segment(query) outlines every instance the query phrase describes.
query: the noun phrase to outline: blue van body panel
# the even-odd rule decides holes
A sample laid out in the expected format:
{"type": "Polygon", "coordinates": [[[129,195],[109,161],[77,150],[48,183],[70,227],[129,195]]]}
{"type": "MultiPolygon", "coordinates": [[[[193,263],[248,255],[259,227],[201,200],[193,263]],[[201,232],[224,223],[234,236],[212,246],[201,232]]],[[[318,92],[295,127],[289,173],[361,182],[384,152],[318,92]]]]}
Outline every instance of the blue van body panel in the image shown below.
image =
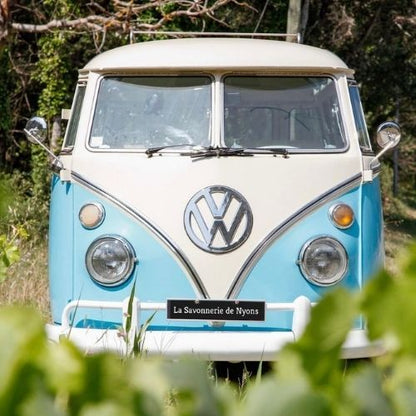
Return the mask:
{"type": "Polygon", "coordinates": [[[74,237],[73,228],[74,224],[73,205],[73,185],[68,182],[62,182],[58,175],[53,175],[51,186],[51,198],[49,220],[49,286],[51,306],[52,318],[54,322],[60,322],[62,310],[67,303],[73,299],[73,276],[74,258],[73,245],[74,237]]]}
{"type": "Polygon", "coordinates": [[[362,187],[362,258],[363,256],[362,274],[364,282],[370,278],[384,266],[384,242],[383,219],[380,185],[380,177],[378,176],[371,182],[365,183],[362,187]]]}
{"type": "MultiPolygon", "coordinates": [[[[327,203],[298,222],[288,230],[272,244],[255,266],[248,277],[239,295],[240,299],[264,299],[269,302],[292,302],[297,296],[302,295],[307,297],[313,302],[317,302],[324,293],[336,287],[343,286],[353,290],[361,287],[360,228],[360,186],[336,199],[327,203]],[[314,238],[325,235],[330,236],[339,240],[346,249],[349,260],[349,265],[347,274],[339,284],[331,287],[320,287],[312,284],[302,276],[297,261],[303,245],[314,238]],[[354,223],[349,229],[343,230],[336,228],[331,221],[329,215],[329,208],[339,202],[346,203],[352,207],[356,216],[354,223]]],[[[290,329],[292,320],[292,313],[278,313],[274,312],[273,315],[278,316],[285,315],[285,321],[280,323],[284,327],[290,329]]]]}
{"type": "MultiPolygon", "coordinates": [[[[142,301],[163,302],[168,297],[176,297],[195,298],[195,293],[190,282],[176,261],[168,251],[152,234],[122,211],[79,185],[60,182],[54,177],[51,209],[50,266],[50,277],[53,320],[60,323],[62,310],[69,301],[80,299],[108,301],[121,301],[130,295],[136,280],[136,296],[142,301]],[[105,287],[96,283],[90,278],[85,265],[85,254],[89,246],[96,238],[107,234],[119,235],[130,241],[136,252],[137,262],[133,275],[125,284],[115,287],[105,287]],[[83,227],[78,218],[79,209],[88,202],[100,202],[105,208],[106,216],[102,225],[95,229],[89,230],[83,227]]],[[[85,319],[95,321],[108,320],[107,312],[99,315],[90,311],[77,310],[77,315],[85,319]]],[[[120,313],[111,313],[114,320],[120,322],[120,313]]]]}
{"type": "MultiPolygon", "coordinates": [[[[117,207],[92,193],[79,185],[75,185],[74,194],[74,212],[78,213],[83,205],[90,202],[98,202],[102,204],[106,211],[105,219],[100,227],[92,230],[85,229],[77,219],[74,226],[75,231],[74,250],[76,258],[74,269],[74,290],[75,298],[79,297],[83,299],[109,301],[121,301],[131,295],[134,282],[136,286],[135,295],[140,301],[165,302],[168,297],[189,298],[197,297],[185,273],[169,251],[151,232],[117,207]],[[114,287],[105,287],[98,284],[90,278],[85,265],[85,255],[91,243],[100,236],[112,234],[122,236],[131,243],[135,251],[137,261],[132,277],[122,285],[114,287]]],[[[113,318],[104,318],[104,320],[120,320],[120,311],[114,312],[107,311],[105,315],[113,318]]],[[[88,311],[87,319],[103,320],[103,316],[99,316],[88,311]]],[[[158,323],[164,320],[158,312],[151,322],[158,323]]],[[[142,319],[146,320],[151,313],[144,313],[142,319]]],[[[85,311],[79,311],[79,316],[85,311]]]]}
{"type": "MultiPolygon", "coordinates": [[[[80,299],[108,301],[121,301],[130,296],[135,281],[136,287],[135,295],[140,301],[165,302],[167,298],[192,299],[197,296],[190,279],[170,250],[148,229],[118,207],[84,187],[74,183],[62,183],[57,176],[53,178],[52,189],[50,251],[50,282],[53,319],[59,324],[62,310],[69,301],[80,299]],[[138,261],[131,278],[121,286],[108,288],[95,283],[89,276],[85,264],[85,254],[90,244],[98,237],[111,234],[125,237],[133,245],[138,261]],[[97,228],[90,230],[83,227],[78,218],[80,207],[89,202],[100,202],[106,211],[105,221],[97,228]]],[[[297,261],[303,245],[316,237],[327,235],[338,239],[344,246],[348,254],[349,262],[348,272],[340,284],[352,290],[358,289],[380,265],[383,258],[381,204],[378,205],[379,179],[372,183],[361,185],[337,198],[324,204],[294,224],[269,246],[243,282],[237,298],[248,300],[263,300],[267,302],[291,302],[302,294],[315,303],[326,292],[336,287],[319,287],[310,283],[302,276],[297,261]],[[336,228],[330,220],[329,208],[339,202],[347,203],[352,207],[356,216],[353,226],[345,230],[336,228]]],[[[150,328],[177,330],[181,328],[188,330],[291,330],[292,312],[268,312],[264,323],[227,323],[221,328],[212,328],[206,322],[168,321],[164,312],[158,312],[152,319],[150,328]]],[[[121,318],[119,311],[96,311],[79,308],[74,319],[74,325],[102,328],[120,326],[121,318]]],[[[151,316],[151,312],[145,312],[141,318],[142,323],[151,316]]],[[[361,327],[362,323],[358,318],[355,327],[361,327]]]]}

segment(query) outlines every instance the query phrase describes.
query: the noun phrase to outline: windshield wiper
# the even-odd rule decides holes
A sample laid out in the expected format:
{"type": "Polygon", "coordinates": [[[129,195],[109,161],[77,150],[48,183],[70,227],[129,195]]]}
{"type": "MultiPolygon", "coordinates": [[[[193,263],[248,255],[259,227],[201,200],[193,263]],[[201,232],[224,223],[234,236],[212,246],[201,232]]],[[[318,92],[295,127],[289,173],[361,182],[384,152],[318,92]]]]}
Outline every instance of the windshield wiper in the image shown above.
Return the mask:
{"type": "Polygon", "coordinates": [[[238,156],[252,156],[255,154],[278,154],[287,157],[289,153],[288,149],[284,148],[260,148],[226,147],[216,147],[210,146],[206,147],[187,143],[182,144],[164,145],[165,146],[150,147],[144,151],[150,157],[162,150],[171,148],[182,147],[192,147],[190,151],[180,153],[181,156],[189,156],[192,158],[219,157],[238,156]]]}
{"type": "Polygon", "coordinates": [[[277,154],[285,156],[283,157],[288,157],[289,151],[285,148],[246,148],[212,147],[206,147],[204,149],[181,153],[181,155],[185,156],[189,156],[192,158],[217,157],[238,156],[252,156],[256,154],[277,154]]]}
{"type": "Polygon", "coordinates": [[[289,152],[288,148],[276,147],[257,147],[255,148],[245,148],[244,150],[253,154],[269,154],[282,155],[286,158],[289,154],[289,152]]]}
{"type": "Polygon", "coordinates": [[[219,157],[230,156],[252,156],[252,154],[245,151],[247,149],[241,148],[215,147],[211,146],[206,148],[198,149],[192,150],[194,151],[181,153],[181,155],[185,156],[189,156],[192,158],[219,157]]]}
{"type": "Polygon", "coordinates": [[[193,144],[185,143],[180,144],[164,145],[160,146],[150,147],[145,150],[145,154],[149,156],[147,157],[152,157],[153,154],[157,153],[162,150],[171,148],[182,147],[192,147],[199,150],[201,149],[201,146],[200,146],[193,144]]]}

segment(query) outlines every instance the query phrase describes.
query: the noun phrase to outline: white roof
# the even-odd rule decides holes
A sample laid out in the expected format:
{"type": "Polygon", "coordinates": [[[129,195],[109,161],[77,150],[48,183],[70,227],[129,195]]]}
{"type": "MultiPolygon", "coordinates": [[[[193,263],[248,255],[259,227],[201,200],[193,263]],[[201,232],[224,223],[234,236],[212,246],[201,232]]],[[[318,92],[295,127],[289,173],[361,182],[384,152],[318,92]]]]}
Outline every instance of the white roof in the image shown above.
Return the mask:
{"type": "Polygon", "coordinates": [[[157,69],[161,71],[230,69],[234,70],[253,69],[282,71],[286,70],[309,71],[323,73],[339,72],[352,74],[352,72],[341,59],[329,51],[301,44],[272,40],[233,38],[184,38],[167,40],[145,42],[133,44],[116,48],[103,53],[92,59],[80,72],[84,73],[90,71],[106,72],[148,70],[153,71],[157,69]]]}

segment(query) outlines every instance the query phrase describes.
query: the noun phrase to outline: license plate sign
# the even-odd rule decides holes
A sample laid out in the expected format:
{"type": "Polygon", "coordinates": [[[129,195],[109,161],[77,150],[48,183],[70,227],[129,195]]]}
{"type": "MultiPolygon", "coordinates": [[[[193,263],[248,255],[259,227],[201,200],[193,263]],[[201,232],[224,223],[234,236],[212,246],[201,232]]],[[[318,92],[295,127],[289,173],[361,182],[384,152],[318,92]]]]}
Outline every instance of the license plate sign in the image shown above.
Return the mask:
{"type": "Polygon", "coordinates": [[[265,301],[222,300],[183,300],[169,299],[167,302],[167,319],[187,320],[222,321],[265,321],[265,301]]]}

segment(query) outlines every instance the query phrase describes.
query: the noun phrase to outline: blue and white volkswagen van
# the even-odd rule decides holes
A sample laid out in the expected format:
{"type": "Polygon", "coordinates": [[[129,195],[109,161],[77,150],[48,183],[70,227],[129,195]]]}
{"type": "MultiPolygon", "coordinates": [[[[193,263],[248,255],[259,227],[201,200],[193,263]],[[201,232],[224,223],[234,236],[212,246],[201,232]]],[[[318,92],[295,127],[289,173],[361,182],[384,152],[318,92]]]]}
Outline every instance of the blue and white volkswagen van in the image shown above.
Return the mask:
{"type": "MultiPolygon", "coordinates": [[[[47,326],[51,341],[65,335],[88,352],[107,350],[128,352],[135,334],[141,331],[140,346],[144,353],[176,357],[189,354],[217,361],[272,361],[284,345],[297,339],[308,321],[310,309],[326,292],[340,286],[358,291],[383,263],[383,230],[378,157],[372,152],[353,71],[329,51],[299,44],[270,40],[215,38],[188,38],[132,44],[100,54],[81,69],[63,147],[54,164],[50,213],[49,270],[53,324],[47,326]]],[[[381,348],[367,341],[364,321],[357,319],[343,347],[343,357],[363,357],[378,354],[381,348]]],[[[384,151],[396,145],[401,135],[395,123],[383,123],[377,135],[384,151]]],[[[25,130],[32,141],[39,141],[44,133],[43,119],[33,118],[25,130]]]]}

